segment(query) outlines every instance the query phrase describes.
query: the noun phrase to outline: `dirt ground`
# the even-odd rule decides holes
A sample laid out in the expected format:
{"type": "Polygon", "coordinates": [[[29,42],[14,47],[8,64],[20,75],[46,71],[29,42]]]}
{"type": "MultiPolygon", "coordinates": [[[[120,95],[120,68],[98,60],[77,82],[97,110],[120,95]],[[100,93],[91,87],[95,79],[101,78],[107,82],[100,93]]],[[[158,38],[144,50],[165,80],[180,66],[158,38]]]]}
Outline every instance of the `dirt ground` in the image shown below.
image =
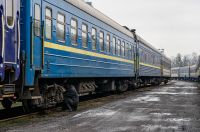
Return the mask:
{"type": "Polygon", "coordinates": [[[63,131],[66,132],[172,132],[177,131],[196,132],[200,132],[200,89],[196,83],[176,81],[172,81],[170,85],[153,88],[146,90],[142,91],[138,91],[124,98],[104,104],[98,107],[86,108],[82,111],[77,112],[72,114],[65,115],[58,117],[47,117],[47,119],[36,122],[31,122],[25,125],[21,125],[16,127],[12,127],[6,130],[9,132],[59,132],[63,131]]]}

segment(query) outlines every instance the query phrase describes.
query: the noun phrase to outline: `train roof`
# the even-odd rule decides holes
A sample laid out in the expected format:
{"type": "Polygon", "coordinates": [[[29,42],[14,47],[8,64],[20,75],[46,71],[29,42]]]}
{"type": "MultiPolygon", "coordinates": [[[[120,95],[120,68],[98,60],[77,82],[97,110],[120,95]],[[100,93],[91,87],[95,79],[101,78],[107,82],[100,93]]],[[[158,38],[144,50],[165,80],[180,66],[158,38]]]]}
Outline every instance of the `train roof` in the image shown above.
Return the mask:
{"type": "Polygon", "coordinates": [[[100,20],[116,29],[121,32],[127,35],[128,36],[133,38],[133,33],[125,28],[121,25],[112,19],[101,12],[90,5],[89,5],[85,2],[82,0],[64,0],[67,2],[75,6],[89,14],[100,20]]]}
{"type": "MultiPolygon", "coordinates": [[[[96,18],[109,25],[119,31],[127,35],[128,36],[133,38],[134,36],[133,37],[133,32],[132,32],[115,21],[98,10],[93,7],[82,0],[63,0],[71,4],[87,13],[96,18]]],[[[137,39],[148,47],[160,54],[161,54],[159,50],[154,47],[149,43],[143,39],[138,35],[137,34],[137,39]]]]}
{"type": "Polygon", "coordinates": [[[149,43],[141,37],[138,35],[137,36],[137,40],[142,43],[146,45],[148,47],[160,54],[162,53],[159,51],[159,50],[154,47],[149,43]]]}

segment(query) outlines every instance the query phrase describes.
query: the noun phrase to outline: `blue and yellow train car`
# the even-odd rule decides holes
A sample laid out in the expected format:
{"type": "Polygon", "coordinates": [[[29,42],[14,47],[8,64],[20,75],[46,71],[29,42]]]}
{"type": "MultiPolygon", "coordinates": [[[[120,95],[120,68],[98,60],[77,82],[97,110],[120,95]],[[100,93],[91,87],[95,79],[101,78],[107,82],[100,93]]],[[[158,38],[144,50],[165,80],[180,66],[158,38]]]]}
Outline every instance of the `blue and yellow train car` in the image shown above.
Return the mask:
{"type": "Polygon", "coordinates": [[[140,82],[141,82],[146,85],[149,84],[159,84],[161,81],[161,76],[162,78],[161,71],[161,63],[162,57],[161,52],[156,49],[151,45],[140,37],[138,35],[137,37],[138,43],[139,61],[139,74],[140,82]]]}
{"type": "Polygon", "coordinates": [[[123,82],[132,82],[135,78],[135,72],[134,61],[136,45],[132,32],[126,29],[111,19],[81,0],[73,1],[75,0],[59,0],[55,2],[54,0],[30,0],[32,1],[21,0],[21,52],[24,64],[24,89],[23,100],[29,100],[33,99],[42,104],[45,97],[49,96],[51,97],[51,101],[47,99],[49,104],[56,102],[62,101],[63,97],[55,95],[54,97],[50,96],[51,92],[55,92],[54,90],[60,91],[53,86],[52,90],[48,89],[48,95],[44,95],[48,86],[55,84],[61,85],[65,82],[69,82],[76,86],[77,91],[81,94],[102,91],[108,91],[116,89],[126,90],[128,85],[123,82]],[[53,98],[55,97],[60,99],[59,101],[53,98]]]}

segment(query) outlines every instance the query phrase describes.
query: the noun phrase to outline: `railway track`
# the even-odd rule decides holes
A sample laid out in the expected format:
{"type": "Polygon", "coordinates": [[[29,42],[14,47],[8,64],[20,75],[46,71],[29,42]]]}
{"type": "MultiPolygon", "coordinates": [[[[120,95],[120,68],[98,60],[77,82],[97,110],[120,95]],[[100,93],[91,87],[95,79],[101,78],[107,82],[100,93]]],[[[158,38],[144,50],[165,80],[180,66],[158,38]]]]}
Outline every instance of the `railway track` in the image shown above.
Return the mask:
{"type": "MultiPolygon", "coordinates": [[[[26,118],[39,115],[42,116],[40,115],[45,115],[46,112],[43,111],[31,113],[29,114],[24,114],[23,107],[21,106],[17,107],[16,107],[9,110],[0,110],[0,123],[12,121],[19,119],[26,118]]],[[[108,96],[113,95],[113,93],[105,93],[107,94],[103,93],[105,94],[88,95],[81,97],[80,98],[80,104],[97,101],[98,99],[107,97],[108,96]]],[[[55,110],[57,108],[51,108],[53,109],[48,109],[51,111],[55,110]]]]}
{"type": "MultiPolygon", "coordinates": [[[[120,96],[125,97],[131,94],[133,94],[139,92],[150,91],[152,86],[149,87],[141,88],[132,91],[128,91],[120,94],[116,94],[116,92],[103,93],[101,94],[88,95],[80,97],[80,106],[83,106],[85,104],[91,104],[93,102],[101,102],[101,100],[105,100],[109,98],[119,98],[116,96],[120,96]]],[[[6,110],[0,111],[0,123],[3,123],[12,121],[25,118],[34,117],[45,115],[46,115],[46,112],[43,111],[31,113],[29,114],[24,114],[22,106],[11,109],[12,110],[7,111],[6,110]]],[[[58,106],[58,108],[48,109],[51,111],[52,111],[59,108],[58,106]]]]}

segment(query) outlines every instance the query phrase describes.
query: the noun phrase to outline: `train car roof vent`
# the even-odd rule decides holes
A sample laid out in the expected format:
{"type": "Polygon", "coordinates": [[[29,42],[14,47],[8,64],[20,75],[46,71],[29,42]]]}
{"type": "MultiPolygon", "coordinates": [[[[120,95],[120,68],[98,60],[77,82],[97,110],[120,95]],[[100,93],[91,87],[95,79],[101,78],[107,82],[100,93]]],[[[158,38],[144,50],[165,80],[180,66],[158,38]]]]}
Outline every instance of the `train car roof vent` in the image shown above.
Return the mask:
{"type": "Polygon", "coordinates": [[[123,26],[124,28],[130,31],[130,30],[127,26],[123,26]]]}
{"type": "Polygon", "coordinates": [[[136,33],[136,29],[131,29],[131,32],[135,34],[136,33]]]}
{"type": "Polygon", "coordinates": [[[87,0],[83,0],[84,2],[93,7],[93,5],[91,1],[87,0]]]}

